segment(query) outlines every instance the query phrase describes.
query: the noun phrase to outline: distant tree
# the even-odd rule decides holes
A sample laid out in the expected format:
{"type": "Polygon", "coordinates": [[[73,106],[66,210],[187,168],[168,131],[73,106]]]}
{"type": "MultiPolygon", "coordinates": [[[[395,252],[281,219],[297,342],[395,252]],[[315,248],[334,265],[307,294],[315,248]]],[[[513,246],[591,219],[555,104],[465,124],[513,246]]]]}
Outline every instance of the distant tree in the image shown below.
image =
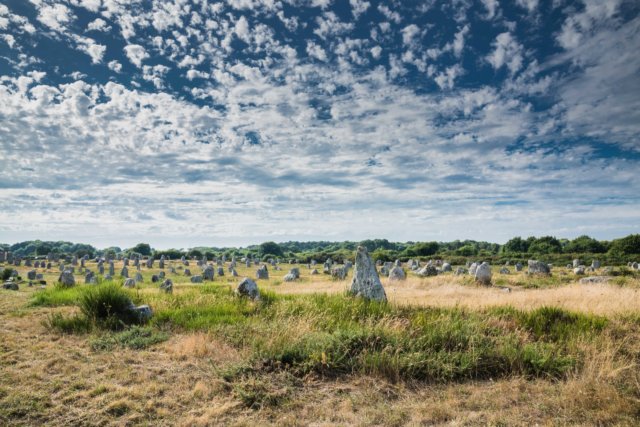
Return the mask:
{"type": "Polygon", "coordinates": [[[575,239],[568,242],[564,248],[564,253],[602,253],[606,252],[606,246],[599,241],[586,235],[578,237],[575,239]]]}
{"type": "Polygon", "coordinates": [[[197,249],[193,249],[188,252],[188,256],[192,258],[194,257],[198,258],[202,258],[203,254],[200,250],[197,249]]]}
{"type": "Polygon", "coordinates": [[[144,256],[148,256],[151,255],[151,248],[149,244],[145,243],[140,243],[130,249],[131,252],[135,252],[140,254],[144,256]]]}
{"type": "Polygon", "coordinates": [[[529,242],[526,240],[524,240],[520,237],[515,237],[506,242],[503,247],[503,251],[507,253],[523,253],[528,251],[529,246],[529,242]]]}
{"type": "Polygon", "coordinates": [[[276,243],[272,241],[268,241],[270,242],[265,242],[259,245],[259,254],[262,256],[268,254],[272,255],[276,257],[281,257],[283,256],[283,252],[280,246],[276,243]]]}
{"type": "Polygon", "coordinates": [[[455,254],[462,256],[473,256],[478,254],[478,252],[477,248],[472,245],[465,245],[455,250],[455,254]]]}
{"type": "Polygon", "coordinates": [[[419,242],[409,247],[404,251],[411,256],[429,256],[433,255],[437,253],[440,247],[438,242],[433,241],[431,242],[419,242]]]}
{"type": "Polygon", "coordinates": [[[620,239],[616,239],[611,242],[610,252],[613,254],[620,254],[625,255],[636,254],[640,254],[640,234],[633,234],[620,239]]]}
{"type": "Polygon", "coordinates": [[[550,236],[545,236],[538,238],[534,238],[533,242],[529,245],[528,249],[528,253],[537,254],[543,254],[562,253],[562,246],[559,240],[554,237],[550,236]]]}

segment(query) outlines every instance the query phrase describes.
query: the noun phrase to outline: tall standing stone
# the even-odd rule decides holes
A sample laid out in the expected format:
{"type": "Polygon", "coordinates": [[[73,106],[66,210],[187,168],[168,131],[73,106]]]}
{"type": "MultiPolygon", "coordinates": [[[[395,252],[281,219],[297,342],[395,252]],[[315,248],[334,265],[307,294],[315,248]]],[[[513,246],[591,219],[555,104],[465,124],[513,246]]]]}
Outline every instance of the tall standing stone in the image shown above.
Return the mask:
{"type": "Polygon", "coordinates": [[[355,264],[351,288],[351,294],[362,297],[369,300],[383,301],[387,300],[385,292],[380,280],[374,264],[365,247],[359,246],[356,251],[355,264]]]}

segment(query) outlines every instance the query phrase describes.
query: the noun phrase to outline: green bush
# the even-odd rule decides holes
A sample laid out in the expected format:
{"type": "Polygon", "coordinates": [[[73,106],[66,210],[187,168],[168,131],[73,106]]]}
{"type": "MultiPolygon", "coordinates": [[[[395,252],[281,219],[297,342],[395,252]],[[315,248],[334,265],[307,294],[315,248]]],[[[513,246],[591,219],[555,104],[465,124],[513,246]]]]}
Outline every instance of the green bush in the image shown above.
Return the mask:
{"type": "Polygon", "coordinates": [[[5,268],[2,272],[2,281],[6,281],[10,279],[11,278],[14,271],[12,268],[5,268]]]}
{"type": "Polygon", "coordinates": [[[114,330],[121,329],[128,325],[132,325],[140,323],[140,319],[137,313],[132,308],[132,301],[127,291],[115,284],[111,283],[84,288],[84,292],[80,295],[79,302],[80,309],[83,315],[93,323],[101,327],[114,330]]]}

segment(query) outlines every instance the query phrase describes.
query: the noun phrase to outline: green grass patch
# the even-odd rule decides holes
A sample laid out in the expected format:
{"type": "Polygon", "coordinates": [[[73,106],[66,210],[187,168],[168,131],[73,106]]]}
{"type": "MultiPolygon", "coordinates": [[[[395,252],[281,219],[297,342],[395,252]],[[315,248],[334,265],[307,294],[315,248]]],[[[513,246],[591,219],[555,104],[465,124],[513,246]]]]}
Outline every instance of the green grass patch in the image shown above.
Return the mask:
{"type": "Polygon", "coordinates": [[[141,350],[167,340],[169,336],[167,333],[158,331],[149,327],[134,326],[122,332],[101,335],[90,342],[91,348],[95,351],[110,351],[117,347],[127,348],[135,350],[141,350]]]}

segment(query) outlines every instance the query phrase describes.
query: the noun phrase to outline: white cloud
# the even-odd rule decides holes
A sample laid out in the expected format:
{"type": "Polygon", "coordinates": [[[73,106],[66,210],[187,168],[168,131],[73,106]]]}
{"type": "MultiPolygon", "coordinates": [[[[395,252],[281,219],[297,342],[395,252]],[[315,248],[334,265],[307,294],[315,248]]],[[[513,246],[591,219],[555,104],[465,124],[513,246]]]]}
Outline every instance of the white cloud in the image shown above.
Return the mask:
{"type": "Polygon", "coordinates": [[[370,49],[371,54],[373,58],[377,59],[380,58],[381,52],[382,52],[382,48],[379,46],[374,46],[374,47],[370,49]]]}
{"type": "Polygon", "coordinates": [[[441,89],[451,89],[454,87],[456,78],[463,74],[463,68],[457,64],[448,68],[443,72],[439,73],[434,79],[434,80],[438,85],[441,89]]]}
{"type": "Polygon", "coordinates": [[[37,19],[45,25],[54,30],[61,32],[65,29],[65,25],[76,19],[69,8],[62,4],[57,3],[52,5],[45,4],[40,6],[37,19]]]}
{"type": "Polygon", "coordinates": [[[500,34],[499,34],[493,44],[494,49],[492,53],[487,57],[487,61],[497,70],[506,65],[512,75],[523,67],[523,48],[509,32],[505,32],[500,34]]]}
{"type": "Polygon", "coordinates": [[[521,7],[525,8],[530,12],[532,12],[536,10],[538,6],[539,2],[539,0],[516,0],[516,3],[521,7]]]}
{"type": "Polygon", "coordinates": [[[129,61],[137,67],[140,68],[142,67],[142,61],[148,58],[149,54],[146,51],[142,45],[132,44],[125,46],[124,51],[129,61]]]}
{"type": "Polygon", "coordinates": [[[349,0],[350,4],[352,8],[352,12],[354,16],[355,19],[358,19],[358,17],[367,11],[371,4],[367,1],[361,0],[349,0]]]}
{"type": "Polygon", "coordinates": [[[499,7],[499,3],[498,0],[481,0],[487,12],[487,19],[493,19],[496,15],[499,7]]]}
{"type": "Polygon", "coordinates": [[[326,52],[321,46],[311,41],[309,42],[308,42],[306,47],[306,51],[308,55],[321,61],[326,62],[328,58],[326,52]]]}
{"type": "Polygon", "coordinates": [[[238,20],[235,25],[235,29],[234,30],[237,36],[246,43],[250,43],[251,32],[249,26],[248,22],[244,16],[241,16],[238,20]]]}
{"type": "Polygon", "coordinates": [[[108,25],[106,21],[100,18],[98,18],[91,22],[87,25],[87,31],[98,31],[107,32],[111,31],[111,26],[108,25]]]}
{"type": "Polygon", "coordinates": [[[117,73],[120,73],[122,69],[122,65],[117,60],[113,60],[108,63],[108,68],[117,73]]]}
{"type": "Polygon", "coordinates": [[[407,45],[411,45],[412,44],[414,39],[420,32],[420,30],[418,26],[414,24],[410,24],[412,25],[407,26],[402,29],[402,32],[403,44],[407,45]]]}

